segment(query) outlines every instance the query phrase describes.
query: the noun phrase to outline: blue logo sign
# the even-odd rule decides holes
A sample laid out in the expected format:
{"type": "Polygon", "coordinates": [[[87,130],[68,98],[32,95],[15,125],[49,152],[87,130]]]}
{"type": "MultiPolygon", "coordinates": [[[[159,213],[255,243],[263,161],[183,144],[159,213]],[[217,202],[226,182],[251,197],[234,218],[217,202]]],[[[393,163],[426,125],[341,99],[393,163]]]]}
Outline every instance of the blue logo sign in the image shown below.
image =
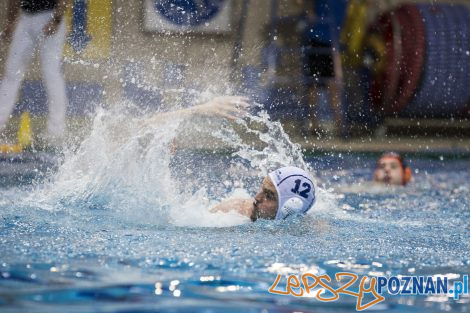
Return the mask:
{"type": "Polygon", "coordinates": [[[182,26],[197,26],[205,22],[209,21],[217,15],[227,0],[155,0],[155,9],[168,20],[173,23],[182,26]]]}

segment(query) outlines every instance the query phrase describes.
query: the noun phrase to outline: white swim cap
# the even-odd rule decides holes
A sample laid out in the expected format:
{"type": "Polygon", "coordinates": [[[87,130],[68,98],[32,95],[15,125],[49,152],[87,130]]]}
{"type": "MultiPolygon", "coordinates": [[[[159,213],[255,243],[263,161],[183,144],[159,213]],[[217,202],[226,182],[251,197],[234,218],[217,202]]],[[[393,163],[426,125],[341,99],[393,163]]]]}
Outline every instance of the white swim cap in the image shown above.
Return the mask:
{"type": "Polygon", "coordinates": [[[278,209],[275,219],[284,219],[290,215],[298,213],[305,214],[314,204],[316,199],[315,196],[315,188],[312,180],[307,172],[297,167],[288,166],[276,170],[270,173],[269,176],[275,186],[278,196],[278,209]]]}

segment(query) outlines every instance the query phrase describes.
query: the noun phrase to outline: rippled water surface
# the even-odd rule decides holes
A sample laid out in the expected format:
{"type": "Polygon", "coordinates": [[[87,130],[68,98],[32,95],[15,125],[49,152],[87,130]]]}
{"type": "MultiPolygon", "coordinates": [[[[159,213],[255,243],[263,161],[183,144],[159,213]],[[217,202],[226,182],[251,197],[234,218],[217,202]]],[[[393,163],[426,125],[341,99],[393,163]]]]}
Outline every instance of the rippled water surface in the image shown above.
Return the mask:
{"type": "MultiPolygon", "coordinates": [[[[140,122],[120,113],[102,111],[97,113],[89,134],[77,149],[65,152],[60,165],[49,179],[18,184],[4,184],[0,190],[0,312],[338,312],[356,310],[356,299],[345,294],[333,302],[321,302],[311,297],[284,296],[267,292],[279,273],[284,276],[278,288],[285,289],[286,275],[308,273],[334,275],[339,272],[351,272],[360,275],[446,275],[452,282],[470,272],[469,204],[470,200],[470,159],[410,157],[409,162],[414,171],[414,180],[408,188],[385,189],[368,183],[377,156],[354,154],[310,154],[306,159],[298,147],[290,142],[279,124],[270,122],[262,112],[237,128],[262,143],[255,145],[240,139],[236,129],[222,123],[216,123],[216,129],[197,136],[214,136],[231,147],[231,153],[222,154],[173,148],[178,136],[189,137],[181,129],[205,133],[201,126],[179,127],[178,120],[139,129],[140,122]],[[211,214],[208,209],[224,198],[254,195],[264,175],[278,166],[290,164],[302,167],[311,172],[317,185],[317,203],[306,217],[282,221],[258,221],[254,223],[235,213],[211,214]],[[251,127],[251,122],[265,125],[264,129],[251,127]]],[[[441,311],[470,312],[470,297],[462,296],[458,302],[447,296],[387,296],[386,300],[370,309],[382,311],[441,311]]],[[[209,121],[198,125],[212,126],[209,121]]],[[[359,290],[356,283],[351,290],[359,290]]]]}
{"type": "MultiPolygon", "coordinates": [[[[364,275],[371,273],[400,275],[437,275],[468,274],[470,268],[469,211],[470,195],[470,161],[413,158],[409,161],[415,170],[414,181],[410,188],[390,190],[368,188],[367,182],[375,158],[361,155],[317,155],[306,160],[317,171],[319,184],[328,190],[312,212],[306,218],[280,222],[276,221],[238,222],[231,226],[217,226],[217,220],[211,226],[179,225],[178,218],[157,209],[145,208],[135,199],[122,202],[122,207],[113,207],[117,203],[108,199],[83,199],[83,203],[62,203],[46,210],[41,202],[19,200],[31,195],[31,186],[2,188],[0,204],[2,220],[0,231],[0,308],[2,312],[47,311],[52,312],[196,312],[240,312],[347,311],[355,309],[356,298],[343,295],[336,302],[324,303],[312,298],[300,298],[270,294],[268,290],[278,274],[327,273],[332,277],[337,272],[346,271],[364,275]]],[[[470,310],[468,296],[456,301],[448,297],[414,296],[389,296],[374,310],[401,311],[441,311],[463,312],[470,310]]],[[[228,173],[225,178],[214,174],[214,168],[222,168],[228,157],[187,154],[175,157],[175,164],[190,162],[201,170],[187,176],[207,186],[209,197],[231,190],[228,173]]],[[[248,186],[257,182],[257,178],[244,180],[248,186]]],[[[174,176],[181,174],[185,169],[180,168],[173,171],[174,176]]],[[[116,189],[117,193],[127,191],[116,189]]]]}

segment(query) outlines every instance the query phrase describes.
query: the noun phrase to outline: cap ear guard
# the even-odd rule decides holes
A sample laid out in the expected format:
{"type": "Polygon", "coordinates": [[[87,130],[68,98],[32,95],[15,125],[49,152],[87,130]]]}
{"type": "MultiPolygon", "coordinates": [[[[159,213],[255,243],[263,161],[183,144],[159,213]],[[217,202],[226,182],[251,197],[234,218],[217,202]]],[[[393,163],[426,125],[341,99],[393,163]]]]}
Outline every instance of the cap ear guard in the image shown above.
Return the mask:
{"type": "Polygon", "coordinates": [[[278,207],[275,219],[283,219],[292,214],[304,214],[315,204],[315,187],[312,180],[307,172],[297,167],[287,166],[287,167],[280,168],[268,174],[275,187],[278,197],[278,207]]]}
{"type": "Polygon", "coordinates": [[[291,215],[302,213],[303,213],[303,201],[296,197],[292,197],[285,202],[282,208],[279,209],[276,215],[276,219],[284,219],[291,215]]]}

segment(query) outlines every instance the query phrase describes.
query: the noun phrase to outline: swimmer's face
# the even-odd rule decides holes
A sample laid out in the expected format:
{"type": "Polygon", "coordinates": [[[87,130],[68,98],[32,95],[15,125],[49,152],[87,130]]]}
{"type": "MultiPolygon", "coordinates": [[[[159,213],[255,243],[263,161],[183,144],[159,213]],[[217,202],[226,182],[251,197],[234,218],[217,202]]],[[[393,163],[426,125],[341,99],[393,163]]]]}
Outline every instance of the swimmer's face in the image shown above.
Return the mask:
{"type": "Polygon", "coordinates": [[[374,173],[374,181],[391,185],[402,185],[404,181],[404,170],[399,160],[395,158],[391,157],[382,157],[378,162],[377,167],[374,173]]]}
{"type": "Polygon", "coordinates": [[[253,207],[252,213],[250,217],[252,221],[256,221],[258,218],[267,219],[274,219],[276,215],[278,206],[278,197],[277,192],[274,185],[272,181],[269,177],[265,177],[263,181],[259,191],[254,198],[253,207]]]}

